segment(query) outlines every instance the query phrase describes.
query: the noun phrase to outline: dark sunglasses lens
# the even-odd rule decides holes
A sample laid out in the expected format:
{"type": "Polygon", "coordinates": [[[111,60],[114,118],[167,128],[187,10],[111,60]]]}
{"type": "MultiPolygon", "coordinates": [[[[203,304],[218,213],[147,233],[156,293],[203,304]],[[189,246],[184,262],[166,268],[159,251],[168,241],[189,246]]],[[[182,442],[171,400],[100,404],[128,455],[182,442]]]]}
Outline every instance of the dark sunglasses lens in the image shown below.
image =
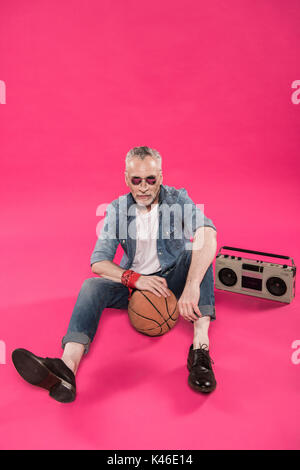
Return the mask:
{"type": "MultiPolygon", "coordinates": [[[[132,184],[135,185],[139,185],[141,183],[142,179],[142,178],[137,177],[133,177],[131,180],[132,184]]],[[[154,185],[156,182],[156,178],[150,177],[148,178],[146,178],[146,182],[150,185],[154,185]]]]}
{"type": "Polygon", "coordinates": [[[142,181],[141,178],[132,178],[131,181],[133,185],[139,185],[141,182],[142,181]]]}
{"type": "Polygon", "coordinates": [[[147,183],[151,185],[154,185],[156,182],[156,178],[146,178],[147,183]]]}

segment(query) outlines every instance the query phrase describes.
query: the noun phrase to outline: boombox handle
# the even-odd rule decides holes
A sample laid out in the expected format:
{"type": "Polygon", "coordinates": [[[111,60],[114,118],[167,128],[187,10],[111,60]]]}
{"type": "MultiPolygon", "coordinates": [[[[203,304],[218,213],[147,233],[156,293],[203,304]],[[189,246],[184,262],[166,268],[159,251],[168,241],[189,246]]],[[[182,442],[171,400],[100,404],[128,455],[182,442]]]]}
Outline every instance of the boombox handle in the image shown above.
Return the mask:
{"type": "Polygon", "coordinates": [[[237,248],[226,246],[222,246],[219,250],[218,254],[223,249],[236,251],[241,252],[256,254],[264,256],[274,257],[276,258],[287,259],[291,260],[293,266],[295,267],[295,265],[292,257],[279,255],[256,251],[237,248]]]}

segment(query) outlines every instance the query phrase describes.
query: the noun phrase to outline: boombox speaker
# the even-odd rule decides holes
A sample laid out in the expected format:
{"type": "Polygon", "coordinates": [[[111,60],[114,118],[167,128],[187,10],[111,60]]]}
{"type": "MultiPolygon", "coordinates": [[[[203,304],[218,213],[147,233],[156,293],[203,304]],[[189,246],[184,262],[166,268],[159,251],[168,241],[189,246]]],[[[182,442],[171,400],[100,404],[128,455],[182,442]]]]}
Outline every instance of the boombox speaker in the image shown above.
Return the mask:
{"type": "Polygon", "coordinates": [[[231,247],[225,246],[220,248],[216,257],[215,270],[215,287],[218,289],[277,301],[286,303],[290,303],[295,296],[296,265],[291,257],[231,247]],[[277,264],[256,259],[251,259],[240,256],[232,256],[228,254],[221,253],[222,250],[228,250],[281,259],[290,260],[293,265],[281,264],[277,264]]]}

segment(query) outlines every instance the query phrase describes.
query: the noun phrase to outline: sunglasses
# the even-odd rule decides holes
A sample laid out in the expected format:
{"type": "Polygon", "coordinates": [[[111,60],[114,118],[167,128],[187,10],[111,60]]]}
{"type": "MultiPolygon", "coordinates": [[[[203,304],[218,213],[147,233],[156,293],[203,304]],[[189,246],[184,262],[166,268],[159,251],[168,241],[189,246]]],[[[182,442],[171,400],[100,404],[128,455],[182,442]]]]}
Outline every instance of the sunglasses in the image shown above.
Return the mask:
{"type": "Polygon", "coordinates": [[[148,185],[154,185],[156,182],[156,177],[154,176],[150,176],[145,178],[137,177],[132,177],[131,179],[131,183],[134,185],[140,185],[143,179],[145,179],[148,185]]]}

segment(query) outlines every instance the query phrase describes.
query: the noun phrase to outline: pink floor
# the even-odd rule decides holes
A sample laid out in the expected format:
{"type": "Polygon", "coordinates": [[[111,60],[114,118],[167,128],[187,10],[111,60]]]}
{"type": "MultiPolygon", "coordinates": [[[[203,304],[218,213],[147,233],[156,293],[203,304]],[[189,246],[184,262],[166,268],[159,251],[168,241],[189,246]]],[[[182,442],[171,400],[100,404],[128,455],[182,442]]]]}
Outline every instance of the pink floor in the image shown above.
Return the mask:
{"type": "Polygon", "coordinates": [[[129,191],[123,177],[125,155],[132,146],[145,145],[158,149],[163,157],[164,184],[185,188],[196,203],[205,205],[205,212],[218,229],[218,246],[227,245],[292,256],[299,265],[299,153],[300,105],[293,97],[292,83],[299,78],[300,5],[298,1],[163,1],[72,1],[2,2],[0,9],[0,79],[6,84],[6,104],[0,104],[1,297],[0,350],[0,449],[300,449],[300,329],[299,288],[291,305],[215,290],[217,319],[210,327],[210,346],[218,386],[214,393],[206,397],[188,388],[186,361],[193,334],[192,325],[181,319],[173,331],[157,339],[138,334],[130,325],[126,311],[105,309],[95,339],[77,374],[78,398],[73,404],[62,405],[49,398],[46,392],[29,385],[18,376],[11,362],[11,352],[20,346],[42,356],[58,357],[63,353],[59,342],[65,333],[81,284],[91,274],[89,260],[96,241],[97,207],[129,191]]]}

